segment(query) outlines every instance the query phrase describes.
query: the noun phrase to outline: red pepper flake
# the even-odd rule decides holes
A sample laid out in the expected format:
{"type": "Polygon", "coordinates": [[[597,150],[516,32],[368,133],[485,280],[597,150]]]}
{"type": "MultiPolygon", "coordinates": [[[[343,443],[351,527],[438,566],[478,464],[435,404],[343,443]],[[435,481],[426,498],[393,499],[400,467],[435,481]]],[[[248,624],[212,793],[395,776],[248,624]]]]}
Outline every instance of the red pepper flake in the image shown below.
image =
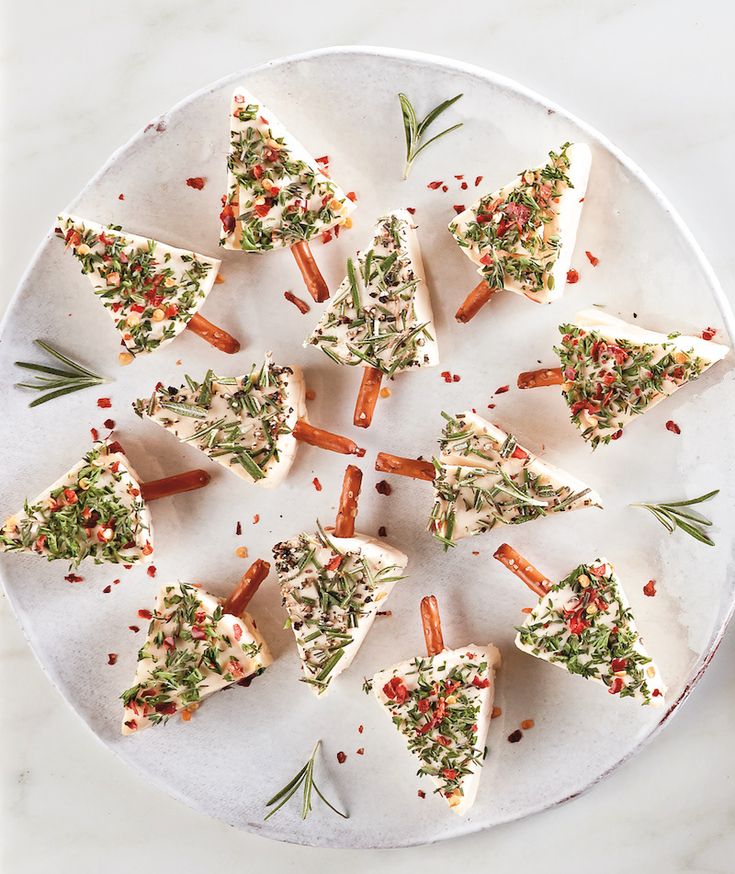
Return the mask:
{"type": "Polygon", "coordinates": [[[403,704],[408,696],[408,691],[403,680],[399,677],[393,677],[390,681],[383,686],[383,692],[389,700],[395,700],[399,705],[403,704]]]}
{"type": "Polygon", "coordinates": [[[187,186],[197,190],[201,190],[204,188],[206,180],[202,177],[191,177],[186,180],[187,186]]]}
{"type": "Polygon", "coordinates": [[[442,185],[442,190],[445,194],[448,190],[448,186],[446,185],[442,185]]]}
{"type": "Polygon", "coordinates": [[[374,486],[377,492],[382,495],[389,496],[392,492],[392,488],[390,484],[385,480],[381,480],[374,486]]]}
{"type": "Polygon", "coordinates": [[[708,327],[703,330],[701,335],[703,339],[709,341],[713,339],[717,332],[716,328],[708,327]]]}
{"type": "Polygon", "coordinates": [[[627,666],[627,658],[613,658],[611,662],[611,668],[614,673],[625,670],[627,666]]]}
{"type": "Polygon", "coordinates": [[[432,190],[436,190],[442,186],[443,185],[443,181],[441,180],[437,180],[439,181],[433,181],[429,183],[428,182],[427,188],[432,190]]]}
{"type": "Polygon", "coordinates": [[[376,616],[381,616],[390,617],[394,614],[392,614],[392,610],[383,610],[381,611],[377,611],[376,616]]]}
{"type": "Polygon", "coordinates": [[[441,773],[443,777],[448,780],[456,780],[457,776],[457,770],[452,768],[444,768],[441,773]]]}
{"type": "Polygon", "coordinates": [[[156,566],[154,565],[150,565],[147,570],[147,572],[148,576],[152,578],[156,576],[157,570],[156,566]]]}
{"type": "Polygon", "coordinates": [[[501,707],[493,706],[491,714],[491,719],[493,719],[497,718],[502,715],[502,711],[501,707]]]}
{"type": "Polygon", "coordinates": [[[236,536],[241,536],[242,534],[242,526],[240,521],[238,521],[236,525],[236,536]]]}
{"type": "Polygon", "coordinates": [[[643,594],[649,597],[654,597],[656,594],[656,581],[652,579],[643,587],[643,594]]]}
{"type": "Polygon", "coordinates": [[[593,267],[599,265],[599,258],[593,255],[590,251],[586,250],[585,253],[586,256],[593,267]]]}
{"type": "Polygon", "coordinates": [[[135,633],[139,633],[140,629],[139,626],[133,625],[131,625],[127,627],[131,632],[135,633]]]}
{"type": "Polygon", "coordinates": [[[473,686],[479,689],[484,689],[490,687],[490,682],[488,678],[480,678],[478,674],[473,677],[472,684],[473,686]]]}
{"type": "Polygon", "coordinates": [[[580,275],[578,271],[574,268],[570,268],[567,272],[566,280],[568,284],[575,284],[580,280],[580,275]]]}
{"type": "Polygon", "coordinates": [[[90,432],[93,441],[95,442],[99,440],[99,435],[97,429],[91,427],[90,432]]]}
{"type": "Polygon", "coordinates": [[[364,727],[361,723],[358,727],[358,733],[362,734],[364,731],[364,727]]]}
{"type": "Polygon", "coordinates": [[[480,554],[480,552],[478,551],[472,551],[472,555],[475,556],[479,556],[480,554]]]}
{"type": "Polygon", "coordinates": [[[356,754],[361,756],[364,755],[365,750],[363,749],[365,748],[361,747],[356,750],[356,754]]]}
{"type": "Polygon", "coordinates": [[[111,592],[112,586],[110,585],[108,585],[102,589],[103,593],[108,594],[111,592]]]}
{"type": "Polygon", "coordinates": [[[622,678],[616,676],[608,688],[608,694],[618,694],[622,689],[624,684],[622,678]]]}
{"type": "Polygon", "coordinates": [[[118,655],[115,653],[108,653],[108,657],[107,664],[110,665],[115,665],[117,661],[118,655]]]}
{"type": "Polygon", "coordinates": [[[489,403],[487,406],[488,409],[493,409],[497,406],[493,403],[489,403]]]}
{"type": "Polygon", "coordinates": [[[284,298],[288,301],[295,305],[302,314],[306,314],[310,311],[310,307],[308,303],[295,295],[290,290],[284,292],[284,298]]]}
{"type": "Polygon", "coordinates": [[[454,210],[457,214],[460,214],[465,211],[465,206],[461,204],[456,204],[452,206],[454,210]]]}
{"type": "Polygon", "coordinates": [[[126,200],[125,199],[125,196],[122,192],[118,195],[118,199],[122,201],[126,200]]]}
{"type": "Polygon", "coordinates": [[[529,615],[533,612],[532,608],[528,607],[523,607],[525,608],[521,608],[521,612],[525,614],[529,615]]]}
{"type": "Polygon", "coordinates": [[[315,391],[311,389],[306,389],[305,394],[305,396],[306,400],[311,401],[315,400],[317,395],[315,391]]]}
{"type": "Polygon", "coordinates": [[[329,164],[329,157],[328,155],[325,155],[315,158],[316,163],[322,164],[325,165],[329,164]]]}
{"type": "Polygon", "coordinates": [[[496,395],[501,394],[503,394],[509,391],[509,385],[504,385],[497,388],[494,394],[496,395]]]}
{"type": "Polygon", "coordinates": [[[668,420],[665,424],[666,429],[671,432],[678,435],[681,434],[681,430],[677,423],[672,420],[668,420]]]}
{"type": "Polygon", "coordinates": [[[480,175],[475,178],[474,184],[477,188],[482,181],[484,177],[480,175]]]}
{"type": "Polygon", "coordinates": [[[521,729],[528,730],[532,729],[535,725],[535,721],[532,719],[525,719],[520,724],[521,729]]]}
{"type": "Polygon", "coordinates": [[[153,615],[151,611],[147,609],[139,609],[137,614],[139,618],[148,619],[148,620],[152,619],[152,615],[153,615]]]}
{"type": "Polygon", "coordinates": [[[118,585],[121,581],[119,578],[112,580],[113,584],[114,585],[118,585]]]}
{"type": "Polygon", "coordinates": [[[337,752],[337,760],[339,764],[343,764],[346,760],[347,758],[346,754],[342,751],[337,752]]]}
{"type": "Polygon", "coordinates": [[[411,207],[407,207],[406,210],[409,214],[414,215],[416,211],[416,209],[411,207]]]}
{"type": "Polygon", "coordinates": [[[330,242],[333,238],[333,234],[331,228],[322,232],[321,236],[321,240],[322,244],[326,244],[330,242]]]}
{"type": "Polygon", "coordinates": [[[323,487],[318,478],[314,477],[312,481],[314,487],[317,492],[321,492],[323,487]]]}
{"type": "Polygon", "coordinates": [[[523,735],[521,730],[517,729],[509,735],[507,739],[511,743],[517,743],[522,739],[523,735]]]}
{"type": "Polygon", "coordinates": [[[622,429],[617,430],[612,436],[611,434],[611,440],[619,440],[622,435],[622,429]]]}
{"type": "Polygon", "coordinates": [[[107,418],[103,423],[104,427],[109,430],[113,430],[115,427],[115,421],[111,419],[107,418]]]}
{"type": "Polygon", "coordinates": [[[453,374],[448,371],[443,371],[440,375],[445,382],[448,383],[459,382],[462,378],[457,374],[453,374]]]}
{"type": "Polygon", "coordinates": [[[77,575],[71,572],[63,578],[70,583],[78,583],[83,581],[83,577],[77,575]]]}
{"type": "Polygon", "coordinates": [[[385,526],[380,526],[378,530],[378,535],[381,537],[386,537],[387,535],[387,530],[385,526]]]}
{"type": "Polygon", "coordinates": [[[424,799],[426,798],[426,794],[424,790],[419,789],[417,792],[418,797],[422,799],[424,799]]]}
{"type": "Polygon", "coordinates": [[[462,180],[464,178],[464,174],[462,174],[456,175],[455,173],[454,178],[458,180],[462,180]]]}
{"type": "Polygon", "coordinates": [[[258,524],[260,520],[260,515],[258,514],[253,515],[252,524],[258,524]]]}
{"type": "Polygon", "coordinates": [[[102,397],[97,400],[97,406],[100,408],[111,408],[111,401],[109,397],[102,397]]]}
{"type": "Polygon", "coordinates": [[[356,202],[358,198],[357,197],[356,193],[354,191],[350,191],[346,193],[347,198],[351,200],[352,202],[356,202]]]}

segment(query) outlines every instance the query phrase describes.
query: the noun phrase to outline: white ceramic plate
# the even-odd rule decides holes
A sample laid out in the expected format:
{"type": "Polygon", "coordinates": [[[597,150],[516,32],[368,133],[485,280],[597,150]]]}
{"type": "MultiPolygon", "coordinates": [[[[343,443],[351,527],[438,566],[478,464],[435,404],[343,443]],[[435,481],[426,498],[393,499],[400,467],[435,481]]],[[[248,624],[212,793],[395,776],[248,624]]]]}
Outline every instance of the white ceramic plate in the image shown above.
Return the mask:
{"type": "Polygon", "coordinates": [[[148,394],[157,381],[179,385],[185,372],[239,374],[271,348],[277,361],[302,365],[316,397],[309,407],[313,422],[354,435],[350,420],[360,372],[336,367],[320,352],[300,346],[319,314],[317,305],[304,317],[282,295],[289,288],[306,297],[296,267],[287,251],[258,257],[220,251],[226,282],[214,288],[203,314],[243,339],[243,351],[231,359],[188,334],[125,369],[117,367],[118,337],[73,260],[53,238],[43,241],[7,316],[0,346],[0,371],[10,374],[13,360],[32,358],[32,338],[43,338],[117,378],[109,390],[81,392],[30,411],[27,395],[5,385],[1,444],[4,479],[0,515],[13,511],[74,463],[90,443],[89,429],[110,415],[135,466],[146,480],[195,466],[208,466],[214,478],[208,489],[154,505],[157,579],[113,566],[82,566],[83,584],[65,583],[66,565],[20,556],[2,556],[2,579],[28,639],[50,677],[100,740],[156,783],[203,812],[273,838],[315,845],[387,847],[435,841],[524,816],[577,795],[638,750],[685,697],[714,651],[732,607],[733,502],[735,495],[732,356],[631,427],[620,442],[592,453],[576,433],[557,390],[516,391],[517,372],[549,362],[558,323],[592,303],[656,329],[696,332],[712,324],[724,341],[734,322],[716,280],[686,228],[641,171],[599,134],[553,105],[498,75],[442,59],[391,50],[345,48],[280,60],[228,78],[188,98],[121,148],[68,209],[77,214],[217,256],[219,197],[224,190],[229,98],[234,83],[243,82],[277,112],[315,155],[330,154],[333,178],[360,197],[353,229],[314,251],[333,290],[343,276],[345,259],[366,241],[375,217],[392,208],[413,206],[433,291],[443,366],[396,379],[390,399],[380,402],[372,429],[357,438],[368,448],[358,530],[373,534],[384,524],[390,541],[409,553],[409,577],[391,596],[392,618],[380,618],[351,668],[320,701],[301,682],[292,632],[285,630],[274,576],[250,606],[277,659],[249,688],[235,688],[208,700],[191,721],[121,738],[119,693],[130,685],[142,636],[127,630],[163,580],[194,580],[224,595],[247,566],[234,550],[244,544],[252,557],[269,557],[274,542],[333,518],[346,458],[303,446],[288,482],[273,494],[247,485],[131,412],[130,401],[148,394]],[[424,530],[432,492],[426,484],[393,479],[390,498],[375,492],[374,452],[432,453],[444,410],[486,409],[496,402],[491,417],[600,490],[607,509],[559,516],[465,540],[447,556],[424,530]],[[593,166],[574,262],[583,277],[557,305],[541,308],[506,293],[467,326],[456,325],[452,314],[477,277],[445,229],[454,205],[472,202],[476,175],[494,188],[566,140],[585,140],[593,149],[593,166]],[[431,791],[421,801],[415,762],[374,700],[361,692],[363,676],[424,650],[417,604],[430,591],[439,595],[448,646],[494,641],[503,652],[498,699],[478,801],[468,817],[457,819],[431,791]],[[554,578],[601,553],[616,563],[647,641],[670,687],[668,710],[645,709],[524,655],[512,646],[513,630],[533,596],[491,558],[505,538],[554,578]],[[295,802],[264,825],[264,802],[300,767],[317,737],[325,741],[320,780],[352,815],[346,822],[320,807],[302,824],[295,802]],[[651,516],[627,506],[633,500],[693,497],[718,486],[722,493],[711,506],[717,548],[709,549],[680,534],[670,538],[651,516]],[[420,113],[459,91],[465,95],[448,116],[465,126],[426,151],[403,183],[404,142],[396,92],[407,91],[420,113]],[[506,737],[528,717],[537,725],[512,746],[506,737]],[[651,577],[658,581],[658,596],[646,599],[641,588],[651,577]],[[203,192],[184,185],[189,176],[207,177],[203,192]],[[462,381],[446,385],[439,372],[448,367],[462,381]],[[96,397],[111,395],[112,410],[97,409],[96,397]],[[681,437],[663,427],[669,417],[680,423],[681,437]],[[431,180],[445,180],[450,191],[427,189],[431,180]],[[597,269],[586,262],[585,249],[601,258],[597,269]],[[470,189],[462,192],[454,174],[464,174],[470,189]]]}

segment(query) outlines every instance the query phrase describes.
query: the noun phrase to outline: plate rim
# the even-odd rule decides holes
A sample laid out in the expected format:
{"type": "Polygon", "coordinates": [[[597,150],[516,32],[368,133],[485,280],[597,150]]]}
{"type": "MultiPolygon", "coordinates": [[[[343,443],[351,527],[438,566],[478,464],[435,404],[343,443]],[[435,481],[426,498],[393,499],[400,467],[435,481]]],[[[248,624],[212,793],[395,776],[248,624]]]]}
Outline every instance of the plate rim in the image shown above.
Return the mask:
{"type": "MultiPolygon", "coordinates": [[[[722,317],[731,342],[735,345],[735,312],[707,256],[681,215],[661,189],[627,153],[595,127],[537,91],[508,76],[485,67],[427,52],[383,46],[346,44],[322,47],[279,57],[227,74],[186,95],[148,123],[155,123],[183,109],[190,103],[244,77],[269,69],[327,56],[361,55],[381,57],[448,69],[499,86],[572,122],[601,145],[648,190],[658,204],[668,215],[696,260],[722,317]]],[[[264,830],[247,821],[236,829],[279,842],[302,846],[326,847],[338,849],[391,849],[430,845],[487,830],[555,808],[585,794],[641,752],[677,714],[701,679],[716,653],[735,612],[735,590],[733,590],[729,605],[718,628],[714,630],[679,697],[668,706],[650,732],[613,765],[569,796],[508,817],[489,825],[463,819],[455,824],[465,826],[459,831],[455,829],[431,839],[416,839],[370,847],[358,847],[340,842],[330,843],[310,843],[300,835],[281,835],[264,830]]],[[[99,735],[57,684],[38,654],[20,617],[1,566],[0,581],[8,605],[37,663],[52,686],[97,742],[147,782],[201,815],[210,816],[175,789],[147,771],[135,761],[126,759],[99,735]]],[[[62,211],[73,212],[73,207],[115,164],[122,155],[132,149],[145,137],[148,125],[144,125],[112,152],[62,211]]],[[[20,278],[0,323],[0,341],[9,329],[14,310],[52,232],[51,228],[39,242],[20,278]]]]}

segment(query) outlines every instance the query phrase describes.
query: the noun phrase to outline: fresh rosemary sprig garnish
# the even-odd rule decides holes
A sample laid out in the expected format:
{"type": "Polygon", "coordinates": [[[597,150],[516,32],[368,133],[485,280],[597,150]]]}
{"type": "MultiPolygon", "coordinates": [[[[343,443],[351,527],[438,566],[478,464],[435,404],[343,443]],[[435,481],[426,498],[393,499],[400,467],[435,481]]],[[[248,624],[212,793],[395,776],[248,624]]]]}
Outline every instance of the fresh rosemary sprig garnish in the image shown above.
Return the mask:
{"type": "Polygon", "coordinates": [[[419,122],[415,110],[408,97],[402,93],[398,94],[403,120],[406,142],[406,160],[403,178],[407,179],[414,161],[423,150],[434,141],[462,126],[462,122],[456,124],[435,135],[422,144],[421,139],[428,128],[442,113],[462,97],[461,93],[450,99],[443,101],[427,114],[423,120],[419,122]]]}
{"type": "Polygon", "coordinates": [[[673,502],[652,503],[635,503],[630,506],[644,508],[651,512],[660,523],[672,534],[677,527],[698,541],[714,547],[714,542],[705,531],[703,526],[709,526],[713,523],[695,511],[688,511],[684,509],[711,499],[719,493],[719,488],[693,499],[673,502]]]}
{"type": "Polygon", "coordinates": [[[53,399],[86,388],[107,383],[109,379],[96,374],[69,358],[40,339],[35,339],[35,343],[51,356],[64,364],[69,369],[63,369],[40,364],[16,361],[15,366],[49,375],[47,376],[35,376],[36,382],[17,383],[16,387],[27,388],[45,393],[30,403],[31,408],[53,399]]]}
{"type": "Polygon", "coordinates": [[[299,789],[303,784],[303,796],[301,816],[303,821],[307,818],[312,809],[311,793],[313,789],[324,803],[335,813],[345,819],[349,819],[349,814],[341,812],[326,799],[319,789],[314,779],[314,771],[315,759],[321,743],[319,739],[315,745],[308,761],[295,776],[292,780],[288,783],[266,803],[266,807],[278,805],[263,818],[267,820],[281,809],[299,789]]]}

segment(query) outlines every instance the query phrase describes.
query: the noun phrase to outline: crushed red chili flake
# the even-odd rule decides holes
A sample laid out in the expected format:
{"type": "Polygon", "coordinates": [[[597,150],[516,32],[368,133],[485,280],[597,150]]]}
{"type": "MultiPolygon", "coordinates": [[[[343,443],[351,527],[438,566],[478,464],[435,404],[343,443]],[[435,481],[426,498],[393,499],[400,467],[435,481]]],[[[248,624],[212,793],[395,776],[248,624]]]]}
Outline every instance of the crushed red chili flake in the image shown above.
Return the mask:
{"type": "Polygon", "coordinates": [[[242,532],[242,526],[240,521],[238,521],[236,525],[236,536],[241,536],[242,532]]]}
{"type": "Polygon", "coordinates": [[[111,592],[112,586],[110,585],[108,585],[102,589],[103,593],[107,594],[111,592]]]}
{"type": "Polygon", "coordinates": [[[115,421],[111,419],[107,418],[103,423],[104,427],[109,430],[113,430],[115,427],[115,421]]]}
{"type": "Polygon", "coordinates": [[[361,723],[358,727],[358,733],[362,734],[364,731],[364,727],[361,723]]]}
{"type": "Polygon", "coordinates": [[[305,392],[305,396],[306,400],[312,401],[316,399],[316,393],[315,391],[311,389],[307,389],[305,392]]]}
{"type": "Polygon", "coordinates": [[[456,204],[452,206],[454,210],[457,214],[460,214],[465,211],[465,206],[461,204],[456,204]]]}
{"type": "Polygon", "coordinates": [[[535,725],[535,721],[532,719],[525,719],[520,724],[521,729],[526,730],[532,729],[535,725]]]}
{"type": "Polygon", "coordinates": [[[113,585],[117,585],[122,581],[118,578],[117,578],[113,580],[113,585]]]}
{"type": "Polygon", "coordinates": [[[125,196],[123,192],[118,195],[118,199],[122,201],[126,200],[125,199],[125,196]]]}
{"type": "Polygon", "coordinates": [[[477,188],[482,181],[484,177],[480,175],[475,178],[474,184],[477,188]]]}
{"type": "Polygon", "coordinates": [[[493,719],[497,718],[502,715],[502,711],[501,707],[493,706],[491,714],[491,719],[493,719]]]}
{"type": "Polygon", "coordinates": [[[308,303],[295,295],[290,290],[284,292],[284,298],[288,301],[295,305],[302,314],[306,314],[310,311],[310,307],[308,303]]]}
{"type": "Polygon", "coordinates": [[[151,611],[147,609],[139,609],[137,615],[141,618],[148,619],[152,619],[152,615],[153,615],[151,611]]]}
{"type": "Polygon", "coordinates": [[[387,535],[387,530],[385,526],[380,526],[378,530],[378,535],[381,537],[386,537],[387,535]]]}
{"type": "Polygon", "coordinates": [[[643,594],[649,597],[654,597],[656,594],[656,581],[652,579],[643,587],[643,594]]]}
{"type": "Polygon", "coordinates": [[[701,335],[703,339],[709,341],[713,339],[717,332],[716,328],[708,327],[703,330],[701,335]]]}
{"type": "Polygon", "coordinates": [[[458,174],[460,175],[455,174],[454,177],[454,178],[458,180],[462,180],[464,178],[464,174],[458,174]]]}
{"type": "Polygon", "coordinates": [[[436,190],[442,186],[443,182],[442,180],[437,180],[439,181],[433,181],[429,183],[428,182],[427,188],[428,188],[432,190],[436,190]]]}
{"type": "Polygon", "coordinates": [[[487,406],[488,409],[493,409],[497,406],[493,403],[489,403],[487,406]]]}
{"type": "Polygon", "coordinates": [[[412,215],[414,215],[416,211],[416,209],[411,207],[407,207],[406,210],[408,212],[412,215]]]}
{"type": "Polygon", "coordinates": [[[381,611],[377,611],[376,616],[381,616],[390,617],[394,614],[392,614],[392,610],[385,610],[381,611]]]}
{"type": "Polygon", "coordinates": [[[574,268],[570,268],[567,272],[566,280],[568,284],[575,284],[580,280],[580,275],[578,271],[574,268]]]}
{"type": "Polygon", "coordinates": [[[322,244],[326,244],[330,242],[333,238],[333,234],[331,228],[322,232],[321,236],[321,240],[322,244]]]}
{"type": "Polygon", "coordinates": [[[475,556],[479,556],[480,554],[480,552],[478,551],[472,551],[472,555],[475,556]]]}
{"type": "Polygon", "coordinates": [[[586,249],[585,254],[592,266],[597,266],[599,263],[599,259],[589,251],[586,249]]]}
{"type": "Polygon", "coordinates": [[[390,484],[385,480],[381,480],[374,486],[377,492],[382,495],[389,496],[392,492],[392,488],[390,484]]]}
{"type": "Polygon", "coordinates": [[[83,577],[80,576],[72,572],[71,572],[63,578],[68,582],[73,583],[78,583],[83,581],[83,577]]]}
{"type": "Polygon", "coordinates": [[[107,664],[110,665],[115,665],[117,661],[118,655],[115,653],[108,653],[108,657],[107,664]]]}
{"type": "Polygon", "coordinates": [[[156,566],[154,565],[150,565],[147,570],[147,572],[148,576],[152,578],[156,576],[157,570],[156,566]]]}
{"type": "Polygon", "coordinates": [[[191,177],[186,180],[187,186],[197,190],[202,190],[205,186],[206,179],[202,177],[191,177]]]}
{"type": "Polygon", "coordinates": [[[110,408],[112,404],[111,403],[111,399],[108,397],[102,397],[97,400],[97,406],[100,408],[110,408]]]}
{"type": "Polygon", "coordinates": [[[509,385],[504,385],[497,388],[494,394],[496,395],[505,393],[509,391],[509,385]]]}
{"type": "Polygon", "coordinates": [[[358,198],[357,197],[356,193],[354,191],[350,191],[346,193],[347,198],[351,200],[352,202],[356,202],[358,198]]]}
{"type": "Polygon", "coordinates": [[[426,794],[424,790],[419,789],[417,792],[418,797],[422,799],[424,799],[426,798],[426,794]]]}
{"type": "Polygon", "coordinates": [[[445,194],[448,190],[448,186],[446,185],[442,185],[442,190],[445,194]]]}
{"type": "Polygon", "coordinates": [[[665,424],[666,429],[671,432],[678,435],[681,434],[681,430],[677,423],[672,420],[668,420],[665,424]]]}
{"type": "Polygon", "coordinates": [[[337,759],[338,763],[342,764],[346,761],[347,757],[345,753],[343,751],[339,751],[337,754],[337,759]]]}
{"type": "Polygon", "coordinates": [[[252,524],[258,524],[260,520],[260,515],[258,514],[253,515],[252,524]]]}
{"type": "Polygon", "coordinates": [[[365,750],[363,749],[365,748],[361,747],[356,750],[356,754],[361,756],[364,755],[365,750]]]}
{"type": "Polygon", "coordinates": [[[99,436],[98,432],[96,428],[92,428],[91,427],[90,432],[92,439],[94,442],[98,441],[99,437],[99,436]]]}
{"type": "Polygon", "coordinates": [[[329,163],[329,157],[328,155],[325,155],[315,158],[316,163],[322,164],[325,165],[329,163]]]}
{"type": "Polygon", "coordinates": [[[517,743],[522,739],[523,735],[521,730],[517,729],[509,735],[507,739],[511,743],[517,743]]]}
{"type": "Polygon", "coordinates": [[[313,485],[316,490],[316,491],[321,492],[322,490],[322,486],[318,478],[314,477],[313,481],[313,485]]]}

